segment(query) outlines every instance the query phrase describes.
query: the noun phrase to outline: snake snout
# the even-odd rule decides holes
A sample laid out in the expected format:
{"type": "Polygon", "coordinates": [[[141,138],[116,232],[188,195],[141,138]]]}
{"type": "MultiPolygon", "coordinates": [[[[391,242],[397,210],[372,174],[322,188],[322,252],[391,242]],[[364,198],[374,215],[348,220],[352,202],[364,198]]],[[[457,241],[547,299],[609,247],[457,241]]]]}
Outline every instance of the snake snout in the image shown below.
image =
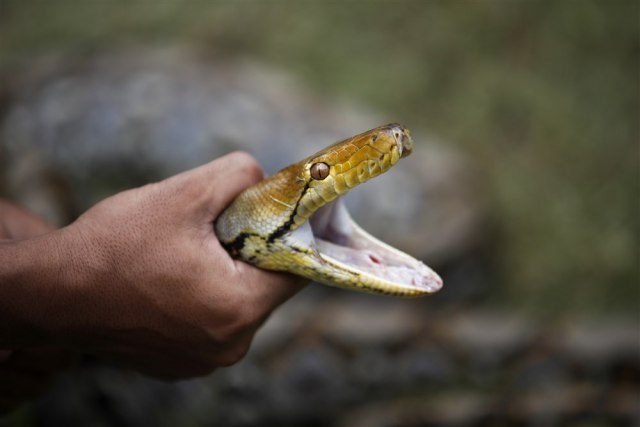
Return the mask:
{"type": "Polygon", "coordinates": [[[406,157],[412,153],[413,149],[413,143],[410,134],[409,130],[403,126],[399,124],[394,124],[390,126],[388,131],[396,142],[399,154],[401,158],[406,157]]]}

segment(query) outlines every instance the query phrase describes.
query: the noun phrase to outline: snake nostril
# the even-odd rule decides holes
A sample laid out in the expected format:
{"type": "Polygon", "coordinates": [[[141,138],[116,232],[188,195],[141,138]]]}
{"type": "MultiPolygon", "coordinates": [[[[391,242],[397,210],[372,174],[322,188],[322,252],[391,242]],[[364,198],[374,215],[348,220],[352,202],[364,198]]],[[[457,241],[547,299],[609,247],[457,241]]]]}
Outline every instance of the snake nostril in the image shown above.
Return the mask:
{"type": "Polygon", "coordinates": [[[397,143],[402,144],[406,138],[405,129],[400,125],[395,125],[390,129],[393,136],[397,143]]]}
{"type": "Polygon", "coordinates": [[[381,259],[376,256],[372,254],[369,254],[369,259],[375,264],[382,264],[382,263],[381,259]]]}

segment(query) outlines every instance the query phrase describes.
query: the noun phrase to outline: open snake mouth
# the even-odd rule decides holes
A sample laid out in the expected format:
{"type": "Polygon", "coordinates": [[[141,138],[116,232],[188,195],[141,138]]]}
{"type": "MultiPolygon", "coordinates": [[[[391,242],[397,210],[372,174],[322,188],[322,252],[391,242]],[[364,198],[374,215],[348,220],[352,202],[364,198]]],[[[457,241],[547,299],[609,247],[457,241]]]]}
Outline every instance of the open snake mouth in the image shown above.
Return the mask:
{"type": "Polygon", "coordinates": [[[410,289],[423,293],[434,293],[442,287],[442,279],[431,269],[420,261],[377,239],[362,229],[351,217],[341,199],[339,198],[316,210],[309,220],[292,232],[292,236],[305,242],[310,246],[315,248],[324,261],[347,270],[356,271],[360,274],[373,276],[380,281],[390,283],[403,288],[410,289]]]}

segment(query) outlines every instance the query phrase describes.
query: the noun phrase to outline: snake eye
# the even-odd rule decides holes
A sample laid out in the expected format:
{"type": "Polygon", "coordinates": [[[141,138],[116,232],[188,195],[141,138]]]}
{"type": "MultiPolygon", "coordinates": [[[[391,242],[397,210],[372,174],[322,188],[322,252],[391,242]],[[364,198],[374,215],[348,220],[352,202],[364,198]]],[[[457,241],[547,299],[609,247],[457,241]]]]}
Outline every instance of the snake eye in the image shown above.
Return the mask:
{"type": "Polygon", "coordinates": [[[319,162],[321,163],[315,163],[311,166],[310,171],[311,177],[315,180],[323,180],[328,176],[330,171],[330,167],[325,163],[319,162]]]}

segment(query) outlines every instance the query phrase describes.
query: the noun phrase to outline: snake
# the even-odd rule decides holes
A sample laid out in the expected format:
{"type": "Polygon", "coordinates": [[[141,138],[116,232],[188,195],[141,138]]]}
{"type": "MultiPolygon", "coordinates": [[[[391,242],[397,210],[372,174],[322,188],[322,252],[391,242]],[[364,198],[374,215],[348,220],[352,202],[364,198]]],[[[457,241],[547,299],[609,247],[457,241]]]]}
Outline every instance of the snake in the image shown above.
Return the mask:
{"type": "MultiPolygon", "coordinates": [[[[338,142],[306,158],[283,169],[241,192],[217,218],[214,225],[216,234],[222,245],[233,258],[240,259],[263,269],[289,272],[322,284],[363,292],[402,297],[418,297],[436,292],[443,286],[439,275],[419,260],[377,239],[365,231],[353,220],[341,198],[351,189],[387,171],[399,161],[413,152],[413,142],[409,130],[400,124],[392,123],[375,128],[338,142]]],[[[385,195],[381,193],[377,203],[385,203],[385,195]]]]}

